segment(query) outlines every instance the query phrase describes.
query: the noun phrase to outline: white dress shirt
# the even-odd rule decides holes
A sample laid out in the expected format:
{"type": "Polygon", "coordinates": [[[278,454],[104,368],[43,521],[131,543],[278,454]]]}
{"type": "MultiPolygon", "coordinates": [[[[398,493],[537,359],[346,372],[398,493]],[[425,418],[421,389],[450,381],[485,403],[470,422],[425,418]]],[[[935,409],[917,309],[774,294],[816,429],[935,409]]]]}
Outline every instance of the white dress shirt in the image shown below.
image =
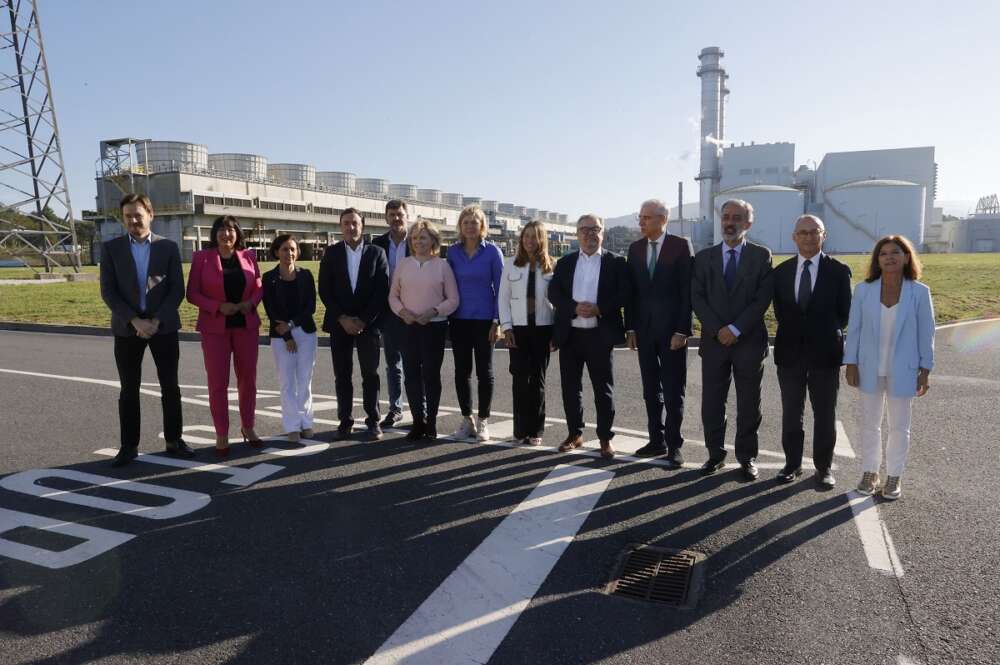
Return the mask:
{"type": "MultiPolygon", "coordinates": [[[[811,282],[811,288],[810,293],[815,293],[815,288],[817,280],[818,265],[824,253],[820,252],[809,259],[811,262],[809,271],[811,282]]],[[[794,295],[796,302],[798,302],[801,277],[803,273],[804,263],[807,259],[800,254],[797,257],[797,266],[794,284],[794,295]]]]}
{"type": "Polygon", "coordinates": [[[352,249],[349,243],[344,242],[346,253],[348,274],[351,286],[352,292],[356,291],[362,253],[364,246],[364,242],[359,242],[356,249],[352,249]]]}
{"type": "MultiPolygon", "coordinates": [[[[577,303],[587,302],[596,304],[602,259],[602,247],[592,255],[588,256],[580,250],[573,277],[572,299],[577,303]]],[[[597,317],[573,317],[571,324],[573,328],[595,328],[599,325],[597,317]]]]}

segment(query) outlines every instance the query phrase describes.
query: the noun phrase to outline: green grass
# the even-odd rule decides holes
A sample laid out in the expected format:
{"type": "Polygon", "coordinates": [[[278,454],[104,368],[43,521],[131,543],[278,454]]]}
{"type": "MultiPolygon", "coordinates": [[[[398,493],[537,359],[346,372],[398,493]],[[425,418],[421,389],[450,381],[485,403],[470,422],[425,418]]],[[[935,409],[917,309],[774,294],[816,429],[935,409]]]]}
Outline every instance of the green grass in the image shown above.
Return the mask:
{"type": "MultiPolygon", "coordinates": [[[[922,256],[925,270],[922,280],[930,286],[933,295],[936,317],[939,323],[1000,315],[1000,254],[933,254],[922,256]]],[[[8,321],[82,325],[105,327],[109,325],[110,315],[101,298],[98,282],[81,282],[44,285],[0,285],[0,321],[8,321]]],[[[850,255],[839,258],[851,266],[856,283],[863,278],[868,256],[850,255]]],[[[193,330],[197,317],[197,309],[185,301],[180,308],[185,330],[193,330]]],[[[0,279],[10,278],[10,271],[29,271],[17,268],[2,268],[0,272],[0,279]]],[[[301,262],[317,276],[319,262],[301,262]]],[[[324,310],[322,303],[317,302],[317,321],[321,323],[324,310]]],[[[767,317],[769,329],[774,330],[773,316],[769,310],[767,317]]],[[[274,262],[261,263],[262,273],[273,267],[274,262]]],[[[776,264],[788,258],[783,256],[774,258],[776,264]]],[[[87,266],[85,272],[97,271],[96,267],[87,266]]],[[[186,276],[189,265],[184,265],[186,276]]]]}

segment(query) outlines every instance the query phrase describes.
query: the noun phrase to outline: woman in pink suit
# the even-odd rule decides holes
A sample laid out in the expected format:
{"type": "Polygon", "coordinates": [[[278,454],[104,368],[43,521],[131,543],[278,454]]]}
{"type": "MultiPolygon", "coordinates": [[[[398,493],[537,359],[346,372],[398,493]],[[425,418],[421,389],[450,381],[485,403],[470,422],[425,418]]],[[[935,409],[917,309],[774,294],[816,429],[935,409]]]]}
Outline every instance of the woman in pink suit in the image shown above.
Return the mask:
{"type": "Polygon", "coordinates": [[[259,448],[263,444],[255,431],[256,374],[258,351],[258,336],[261,323],[256,308],[263,295],[261,274],[253,251],[245,249],[243,234],[235,217],[224,216],[216,219],[211,230],[211,239],[206,249],[194,252],[187,289],[187,300],[200,309],[196,329],[201,332],[203,354],[207,373],[210,409],[216,433],[216,455],[221,458],[229,454],[229,412],[228,393],[231,355],[237,379],[242,436],[252,447],[259,448]]]}

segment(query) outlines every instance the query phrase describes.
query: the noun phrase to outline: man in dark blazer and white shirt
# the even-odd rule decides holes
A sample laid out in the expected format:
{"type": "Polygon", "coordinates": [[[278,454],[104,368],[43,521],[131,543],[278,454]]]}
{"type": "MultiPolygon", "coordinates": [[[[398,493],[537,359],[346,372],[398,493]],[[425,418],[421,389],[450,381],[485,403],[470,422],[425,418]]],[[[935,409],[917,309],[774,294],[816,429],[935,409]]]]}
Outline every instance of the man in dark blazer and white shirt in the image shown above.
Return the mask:
{"type": "Polygon", "coordinates": [[[319,295],[326,307],[323,330],[329,333],[335,378],[339,424],[336,437],[343,440],[351,435],[353,424],[353,351],[356,346],[362,379],[363,404],[366,415],[366,440],[379,441],[383,436],[379,420],[379,325],[387,306],[388,286],[388,270],[385,252],[378,246],[363,243],[364,214],[352,207],[341,213],[340,222],[342,241],[327,249],[321,261],[318,280],[319,295]]]}
{"type": "Polygon", "coordinates": [[[111,464],[117,467],[126,465],[137,456],[140,434],[140,388],[143,357],[148,346],[155,363],[160,387],[166,453],[174,457],[191,458],[196,455],[182,439],[182,419],[181,396],[178,380],[179,345],[178,334],[180,327],[179,306],[184,297],[184,282],[178,245],[151,232],[154,211],[149,198],[141,194],[128,194],[119,203],[126,234],[103,243],[100,266],[100,285],[102,298],[111,311],[111,326],[114,337],[114,353],[121,386],[119,401],[120,449],[111,464]]]}
{"type": "Polygon", "coordinates": [[[684,238],[666,234],[669,210],[664,202],[655,199],[643,202],[639,214],[639,226],[644,237],[629,245],[628,264],[632,281],[632,294],[625,309],[628,347],[638,352],[649,436],[648,444],[638,449],[635,454],[642,457],[665,455],[666,468],[677,469],[683,464],[681,427],[683,416],[687,367],[687,339],[691,334],[692,317],[691,290],[692,252],[690,242],[684,238]]]}
{"type": "MultiPolygon", "coordinates": [[[[389,309],[387,304],[381,320],[380,330],[386,367],[385,369],[389,407],[386,415],[381,424],[382,428],[392,427],[402,419],[402,398],[403,376],[401,351],[406,333],[407,325],[389,309]]],[[[408,240],[408,210],[405,201],[393,199],[386,203],[385,210],[386,221],[389,227],[388,231],[372,240],[373,244],[382,248],[387,257],[389,281],[390,285],[394,269],[405,257],[410,255],[408,240]]]]}
{"type": "Polygon", "coordinates": [[[836,482],[831,470],[836,437],[835,416],[844,348],[844,330],[848,323],[851,301],[851,272],[848,266],[821,252],[826,233],[822,220],[814,215],[801,215],[796,222],[792,237],[798,249],[797,256],[785,261],[774,270],[773,303],[778,326],[774,346],[774,355],[782,402],[782,445],[785,455],[785,465],[775,479],[780,483],[789,483],[800,475],[804,441],[803,416],[807,389],[814,414],[813,455],[816,483],[823,488],[832,488],[836,482]]]}
{"type": "Polygon", "coordinates": [[[696,255],[692,283],[692,306],[701,323],[700,355],[703,381],[702,416],[704,433],[710,459],[701,467],[704,474],[711,474],[723,467],[726,454],[724,444],[727,424],[726,403],[731,382],[735,382],[737,401],[737,428],[735,440],[735,451],[745,479],[757,479],[758,430],[761,420],[760,398],[764,359],[768,356],[768,335],[763,318],[772,297],[772,261],[770,249],[747,241],[746,236],[753,223],[753,207],[746,201],[735,199],[725,202],[720,211],[723,242],[702,250],[696,255]]]}
{"type": "Polygon", "coordinates": [[[584,214],[577,222],[577,232],[580,250],[565,255],[557,262],[548,290],[548,297],[554,308],[553,344],[558,347],[562,394],[569,434],[558,450],[565,452],[581,447],[584,423],[582,400],[582,371],[586,365],[593,386],[597,420],[597,432],[603,457],[610,459],[616,454],[611,445],[615,412],[614,403],[613,351],[615,345],[626,340],[621,311],[630,296],[631,283],[624,258],[602,249],[603,237],[603,220],[594,214],[584,214]]]}

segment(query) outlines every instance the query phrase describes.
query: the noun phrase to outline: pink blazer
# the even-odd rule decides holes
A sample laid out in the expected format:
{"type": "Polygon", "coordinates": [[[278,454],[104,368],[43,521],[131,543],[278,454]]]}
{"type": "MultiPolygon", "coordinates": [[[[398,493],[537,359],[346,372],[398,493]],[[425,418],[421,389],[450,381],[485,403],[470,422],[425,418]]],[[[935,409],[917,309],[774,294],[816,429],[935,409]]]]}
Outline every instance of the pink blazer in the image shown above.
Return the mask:
{"type": "MultiPolygon", "coordinates": [[[[221,259],[217,249],[212,248],[194,252],[191,265],[186,294],[187,300],[200,309],[196,327],[199,332],[216,333],[224,333],[226,317],[219,310],[219,306],[227,301],[224,286],[221,259]]],[[[254,250],[236,250],[236,254],[244,273],[246,284],[241,300],[251,302],[254,306],[245,316],[248,329],[258,330],[262,324],[255,306],[261,301],[263,293],[261,275],[254,250]]]]}

